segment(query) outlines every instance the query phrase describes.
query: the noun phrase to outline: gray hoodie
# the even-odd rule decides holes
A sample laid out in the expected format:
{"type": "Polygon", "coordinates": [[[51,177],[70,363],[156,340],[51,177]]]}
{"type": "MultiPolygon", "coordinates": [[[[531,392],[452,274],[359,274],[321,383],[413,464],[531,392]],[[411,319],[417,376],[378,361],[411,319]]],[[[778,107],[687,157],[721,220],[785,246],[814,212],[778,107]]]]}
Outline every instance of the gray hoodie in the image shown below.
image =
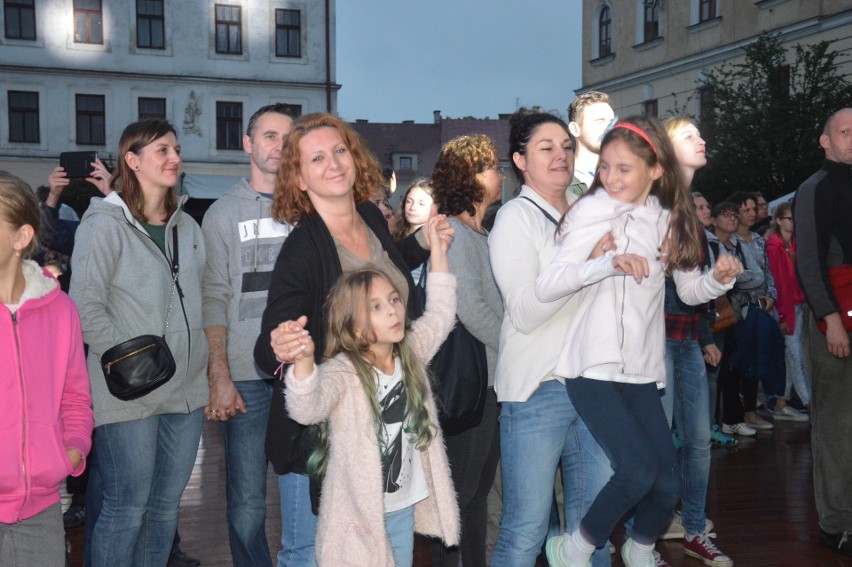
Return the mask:
{"type": "Polygon", "coordinates": [[[232,381],[260,379],[255,369],[253,349],[261,327],[261,319],[265,308],[271,274],[282,245],[292,229],[291,225],[274,221],[271,217],[272,200],[252,189],[245,179],[235,185],[210,207],[204,218],[202,228],[208,253],[203,283],[203,326],[227,326],[227,357],[232,381]]]}
{"type": "Polygon", "coordinates": [[[114,192],[103,199],[93,198],[76,233],[70,294],[78,305],[85,341],[89,346],[88,363],[96,426],[145,418],[154,415],[191,412],[205,405],[209,397],[206,370],[208,354],[207,342],[202,328],[201,287],[205,258],[205,247],[200,228],[194,220],[179,209],[167,222],[165,255],[132,215],[120,196],[114,192]],[[169,382],[144,397],[131,401],[120,401],[108,392],[99,360],[104,351],[124,341],[143,334],[161,335],[172,290],[170,263],[173,251],[172,228],[178,227],[179,257],[179,284],[184,299],[174,294],[166,337],[178,370],[169,382]]]}

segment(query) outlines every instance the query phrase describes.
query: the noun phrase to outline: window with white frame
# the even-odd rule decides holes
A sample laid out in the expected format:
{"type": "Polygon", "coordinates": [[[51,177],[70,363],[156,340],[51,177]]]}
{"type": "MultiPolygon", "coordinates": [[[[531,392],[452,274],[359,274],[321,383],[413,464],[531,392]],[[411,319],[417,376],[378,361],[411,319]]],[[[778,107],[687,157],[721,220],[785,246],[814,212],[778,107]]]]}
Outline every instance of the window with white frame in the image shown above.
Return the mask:
{"type": "Polygon", "coordinates": [[[76,143],[82,145],[105,145],[105,97],[102,95],[96,95],[76,94],[76,143]]]}
{"type": "Polygon", "coordinates": [[[275,9],[275,55],[278,57],[286,57],[297,58],[301,57],[302,18],[301,11],[297,9],[275,9]]]}
{"type": "Polygon", "coordinates": [[[166,98],[142,97],[138,97],[138,118],[139,120],[151,118],[166,119],[166,98]]]}
{"type": "Polygon", "coordinates": [[[165,49],[164,0],[136,0],[137,43],[137,47],[151,49],[165,49]]]}
{"type": "Polygon", "coordinates": [[[24,91],[8,91],[9,142],[22,143],[40,143],[39,128],[39,93],[24,91]]]}
{"type": "Polygon", "coordinates": [[[241,6],[215,4],[215,45],[216,53],[225,54],[242,54],[242,19],[241,6]]]}
{"type": "Polygon", "coordinates": [[[603,5],[600,10],[597,21],[598,37],[598,57],[602,58],[612,54],[612,21],[611,8],[607,5],[603,5]]]}
{"type": "Polygon", "coordinates": [[[243,106],[241,102],[216,101],[216,149],[237,150],[242,149],[242,143],[243,127],[242,120],[243,106]]]}
{"type": "Polygon", "coordinates": [[[32,40],[36,40],[36,29],[35,6],[34,0],[4,0],[4,9],[5,37],[9,39],[32,40]]]}
{"type": "Polygon", "coordinates": [[[642,0],[643,26],[643,33],[642,38],[643,42],[648,42],[660,37],[660,6],[658,0],[642,0]]]}
{"type": "Polygon", "coordinates": [[[74,39],[75,43],[103,44],[103,14],[101,0],[73,0],[74,16],[74,39]]]}

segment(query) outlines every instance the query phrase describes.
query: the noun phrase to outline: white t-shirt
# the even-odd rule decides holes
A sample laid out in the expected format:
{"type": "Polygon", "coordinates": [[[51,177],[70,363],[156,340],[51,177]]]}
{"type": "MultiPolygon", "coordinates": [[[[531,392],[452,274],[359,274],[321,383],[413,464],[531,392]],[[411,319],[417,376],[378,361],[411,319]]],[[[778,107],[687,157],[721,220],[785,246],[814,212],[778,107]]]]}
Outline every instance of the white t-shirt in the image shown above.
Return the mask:
{"type": "Polygon", "coordinates": [[[382,457],[382,471],[384,490],[384,502],[385,514],[409,507],[429,496],[429,491],[424,472],[420,452],[409,439],[403,428],[407,395],[402,378],[402,366],[399,357],[394,357],[394,374],[388,375],[374,367],[378,382],[377,393],[380,407],[382,411],[383,431],[386,453],[382,457]]]}

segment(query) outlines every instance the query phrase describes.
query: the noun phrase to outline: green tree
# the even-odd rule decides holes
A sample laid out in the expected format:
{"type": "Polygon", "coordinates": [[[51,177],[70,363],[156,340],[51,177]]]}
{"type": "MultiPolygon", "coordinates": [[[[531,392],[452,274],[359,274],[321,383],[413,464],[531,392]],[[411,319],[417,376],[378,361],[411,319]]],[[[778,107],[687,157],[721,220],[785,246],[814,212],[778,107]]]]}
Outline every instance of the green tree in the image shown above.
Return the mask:
{"type": "Polygon", "coordinates": [[[745,48],[746,59],[741,63],[726,63],[707,72],[699,84],[712,99],[715,112],[702,111],[701,130],[707,141],[708,165],[697,174],[694,186],[717,202],[736,190],[761,191],[769,201],[795,190],[799,184],[820,167],[824,154],[817,142],[824,123],[832,112],[849,104],[852,99],[852,84],[837,71],[838,52],[830,49],[832,42],[828,41],[805,45],[794,45],[792,58],[776,36],[764,33],[756,41],[745,48]]]}

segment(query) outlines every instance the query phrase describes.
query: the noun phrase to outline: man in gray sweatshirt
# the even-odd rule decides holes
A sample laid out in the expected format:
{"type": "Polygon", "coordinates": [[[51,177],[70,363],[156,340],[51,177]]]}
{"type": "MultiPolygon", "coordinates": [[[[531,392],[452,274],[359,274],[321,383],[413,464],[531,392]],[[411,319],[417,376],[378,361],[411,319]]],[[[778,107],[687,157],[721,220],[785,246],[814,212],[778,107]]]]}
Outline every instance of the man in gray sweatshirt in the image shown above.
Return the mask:
{"type": "Polygon", "coordinates": [[[292,229],[289,224],[277,222],[271,218],[272,199],[284,139],[293,127],[293,119],[287,115],[285,104],[263,106],[250,118],[243,142],[244,150],[250,157],[251,176],[235,185],[210,207],[203,220],[202,228],[208,253],[203,282],[203,324],[210,348],[208,372],[210,399],[204,411],[208,420],[219,421],[224,441],[226,464],[227,514],[231,550],[234,566],[272,566],[265,531],[265,509],[267,463],[264,447],[272,388],[271,380],[262,378],[256,371],[252,354],[265,306],[270,276],[280,249],[292,229]]]}

